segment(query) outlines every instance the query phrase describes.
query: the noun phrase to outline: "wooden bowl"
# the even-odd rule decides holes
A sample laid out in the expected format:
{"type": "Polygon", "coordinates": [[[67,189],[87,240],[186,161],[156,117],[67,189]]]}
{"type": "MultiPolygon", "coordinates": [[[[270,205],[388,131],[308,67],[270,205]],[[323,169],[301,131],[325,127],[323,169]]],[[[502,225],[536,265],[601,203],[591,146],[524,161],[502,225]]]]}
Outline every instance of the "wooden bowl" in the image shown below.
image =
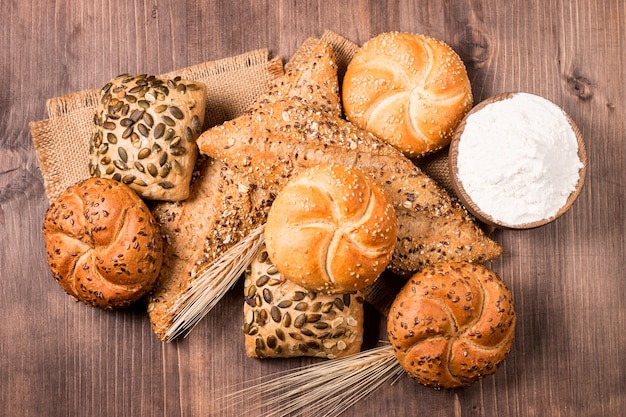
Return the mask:
{"type": "Polygon", "coordinates": [[[586,150],[582,135],[579,129],[570,116],[564,113],[576,137],[578,145],[578,157],[582,163],[582,167],[579,171],[579,176],[578,181],[574,190],[569,196],[565,202],[555,215],[522,224],[506,224],[497,220],[478,206],[467,193],[463,186],[462,182],[458,176],[458,160],[459,144],[462,139],[468,117],[480,111],[490,104],[513,97],[518,92],[508,92],[495,95],[477,104],[465,117],[461,122],[455,132],[451,141],[449,149],[448,160],[450,180],[456,195],[469,212],[473,214],[478,220],[490,226],[503,229],[528,229],[538,227],[551,222],[566,212],[573,204],[578,197],[583,186],[586,174],[587,160],[586,150]]]}

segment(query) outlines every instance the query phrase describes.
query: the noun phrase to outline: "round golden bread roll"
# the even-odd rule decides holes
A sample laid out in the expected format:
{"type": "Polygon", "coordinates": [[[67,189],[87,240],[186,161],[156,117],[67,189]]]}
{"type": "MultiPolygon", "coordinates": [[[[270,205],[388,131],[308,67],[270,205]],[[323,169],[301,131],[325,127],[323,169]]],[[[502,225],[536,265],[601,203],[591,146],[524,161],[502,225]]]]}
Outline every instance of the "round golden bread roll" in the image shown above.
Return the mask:
{"type": "Polygon", "coordinates": [[[493,272],[481,265],[464,262],[447,262],[430,266],[415,274],[405,285],[395,298],[388,316],[388,336],[399,362],[411,377],[422,384],[439,388],[453,388],[468,385],[495,371],[509,353],[514,337],[516,317],[511,293],[502,280],[493,272]]]}
{"type": "Polygon", "coordinates": [[[128,306],[137,300],[153,287],[161,268],[163,256],[163,245],[158,224],[145,204],[132,189],[114,180],[101,178],[90,178],[69,187],[51,204],[46,213],[43,225],[43,232],[49,266],[55,279],[67,293],[86,304],[106,309],[114,309],[128,306]]]}
{"type": "Polygon", "coordinates": [[[347,292],[361,289],[374,282],[384,270],[391,259],[395,246],[398,226],[394,209],[390,199],[379,186],[361,171],[338,164],[324,164],[306,170],[288,182],[278,195],[269,211],[265,229],[265,235],[267,250],[277,269],[287,278],[312,291],[327,293],[347,292]]]}
{"type": "Polygon", "coordinates": [[[435,151],[448,145],[455,129],[472,105],[472,93],[469,79],[463,62],[450,46],[438,39],[418,34],[398,32],[387,32],[370,39],[357,52],[348,66],[342,85],[342,98],[346,116],[352,123],[372,133],[396,147],[409,157],[419,157],[435,151]]]}

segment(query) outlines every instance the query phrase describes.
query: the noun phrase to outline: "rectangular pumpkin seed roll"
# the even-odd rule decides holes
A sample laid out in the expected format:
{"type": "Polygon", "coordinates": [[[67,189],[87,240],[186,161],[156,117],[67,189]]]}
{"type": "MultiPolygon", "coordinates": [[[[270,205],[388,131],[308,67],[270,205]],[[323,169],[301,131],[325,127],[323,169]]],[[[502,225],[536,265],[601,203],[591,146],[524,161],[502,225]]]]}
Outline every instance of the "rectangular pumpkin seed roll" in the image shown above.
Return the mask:
{"type": "Polygon", "coordinates": [[[329,295],[309,291],[286,279],[279,273],[269,258],[264,246],[246,271],[244,286],[244,320],[243,329],[247,356],[258,358],[282,358],[308,356],[332,359],[359,352],[363,341],[364,299],[362,292],[329,295]]]}

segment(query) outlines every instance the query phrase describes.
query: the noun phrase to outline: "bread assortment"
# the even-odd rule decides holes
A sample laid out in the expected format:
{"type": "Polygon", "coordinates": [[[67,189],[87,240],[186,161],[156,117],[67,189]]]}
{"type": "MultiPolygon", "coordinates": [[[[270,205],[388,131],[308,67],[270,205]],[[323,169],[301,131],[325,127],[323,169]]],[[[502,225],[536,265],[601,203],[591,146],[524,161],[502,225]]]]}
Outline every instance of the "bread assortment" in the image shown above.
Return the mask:
{"type": "Polygon", "coordinates": [[[94,117],[94,131],[89,144],[89,172],[92,177],[110,178],[128,185],[144,199],[178,201],[188,198],[191,177],[198,153],[195,141],[203,129],[206,101],[206,86],[201,83],[182,79],[178,77],[171,79],[160,79],[154,76],[121,74],[109,82],[100,90],[100,99],[94,117]]]}
{"type": "Polygon", "coordinates": [[[347,68],[342,87],[342,100],[347,118],[356,125],[371,132],[399,149],[408,157],[419,157],[442,148],[450,143],[453,132],[472,105],[472,92],[469,79],[463,62],[453,49],[441,40],[420,34],[397,32],[385,32],[367,41],[354,56],[347,68]]]}
{"type": "Polygon", "coordinates": [[[287,183],[271,206],[265,228],[265,239],[268,253],[277,267],[285,277],[312,291],[328,293],[358,290],[372,284],[386,268],[394,251],[397,234],[397,220],[391,200],[383,190],[361,171],[337,164],[322,164],[304,171],[287,183]]]}
{"type": "Polygon", "coordinates": [[[262,249],[245,272],[244,289],[244,319],[243,328],[247,356],[258,358],[283,358],[303,356],[311,356],[331,359],[345,356],[359,352],[363,341],[364,301],[363,295],[357,291],[331,295],[310,291],[287,279],[279,272],[268,255],[266,248],[262,249]]]}
{"type": "Polygon", "coordinates": [[[463,386],[495,371],[511,348],[516,320],[510,292],[497,276],[479,264],[497,258],[503,251],[454,197],[416,166],[411,160],[446,146],[453,130],[473,102],[464,66],[447,44],[421,35],[393,33],[382,35],[365,44],[349,66],[340,89],[338,67],[332,45],[317,39],[307,40],[266,92],[241,116],[205,130],[206,89],[202,84],[181,79],[161,80],[155,77],[120,75],[102,88],[87,160],[92,178],[69,188],[47,211],[43,229],[52,275],[68,293],[90,305],[111,309],[126,306],[146,296],[148,316],[154,332],[162,341],[171,341],[173,327],[187,325],[180,313],[203,272],[220,261],[256,230],[264,227],[265,245],[244,273],[243,331],[247,356],[257,358],[311,356],[334,359],[361,351],[364,331],[364,304],[380,274],[408,282],[393,302],[389,315],[388,336],[402,365],[419,383],[444,388],[463,386]]]}
{"type": "Polygon", "coordinates": [[[503,362],[510,350],[514,337],[516,318],[511,292],[497,275],[483,266],[464,262],[450,263],[446,262],[428,267],[417,273],[406,283],[393,302],[388,317],[388,336],[400,363],[410,376],[422,384],[439,388],[454,388],[467,385],[495,372],[498,366],[503,362]]]}
{"type": "Polygon", "coordinates": [[[389,269],[399,275],[408,276],[425,266],[446,260],[463,260],[475,262],[485,262],[496,258],[502,251],[501,246],[486,235],[474,219],[459,203],[399,151],[392,146],[341,118],[315,109],[297,97],[268,103],[237,118],[203,132],[197,142],[201,153],[221,161],[232,170],[247,178],[254,187],[267,190],[277,196],[290,179],[307,169],[325,163],[331,163],[353,167],[369,175],[374,182],[380,185],[392,201],[398,221],[398,236],[389,269]]]}
{"type": "Polygon", "coordinates": [[[47,210],[43,224],[43,233],[49,266],[55,279],[67,293],[87,304],[105,309],[114,309],[128,306],[140,298],[152,288],[160,271],[162,260],[162,243],[159,226],[143,201],[127,186],[114,180],[102,178],[91,178],[70,187],[55,200],[47,210]]]}

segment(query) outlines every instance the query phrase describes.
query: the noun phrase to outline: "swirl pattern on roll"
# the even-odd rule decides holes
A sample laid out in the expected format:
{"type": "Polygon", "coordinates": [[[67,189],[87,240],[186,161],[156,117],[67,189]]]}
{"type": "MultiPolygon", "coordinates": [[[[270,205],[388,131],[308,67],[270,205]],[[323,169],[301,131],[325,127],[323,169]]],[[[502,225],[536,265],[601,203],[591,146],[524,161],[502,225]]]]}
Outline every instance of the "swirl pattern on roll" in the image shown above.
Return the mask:
{"type": "Polygon", "coordinates": [[[514,337],[516,318],[511,292],[500,277],[482,265],[465,262],[446,262],[427,267],[413,276],[405,285],[394,300],[388,318],[388,335],[400,364],[412,378],[425,385],[440,388],[453,388],[468,385],[494,373],[509,353],[514,337]]]}
{"type": "Polygon", "coordinates": [[[101,178],[91,178],[71,186],[54,201],[46,212],[43,228],[49,266],[55,279],[67,293],[86,304],[106,309],[123,308],[135,302],[151,289],[157,278],[161,267],[163,246],[158,225],[145,203],[129,187],[114,180],[101,178]]]}
{"type": "Polygon", "coordinates": [[[397,219],[390,199],[379,186],[369,179],[363,172],[337,164],[323,164],[305,171],[289,182],[278,195],[269,212],[265,232],[268,253],[278,269],[287,278],[312,291],[327,292],[342,292],[360,289],[374,282],[386,267],[394,251],[397,234],[397,219]]]}
{"type": "Polygon", "coordinates": [[[347,69],[342,86],[342,98],[346,116],[354,124],[369,131],[398,148],[408,157],[418,157],[435,151],[449,144],[454,130],[472,106],[472,93],[469,79],[463,62],[453,49],[442,41],[425,35],[397,32],[388,32],[379,35],[366,42],[355,55],[347,69]]]}

